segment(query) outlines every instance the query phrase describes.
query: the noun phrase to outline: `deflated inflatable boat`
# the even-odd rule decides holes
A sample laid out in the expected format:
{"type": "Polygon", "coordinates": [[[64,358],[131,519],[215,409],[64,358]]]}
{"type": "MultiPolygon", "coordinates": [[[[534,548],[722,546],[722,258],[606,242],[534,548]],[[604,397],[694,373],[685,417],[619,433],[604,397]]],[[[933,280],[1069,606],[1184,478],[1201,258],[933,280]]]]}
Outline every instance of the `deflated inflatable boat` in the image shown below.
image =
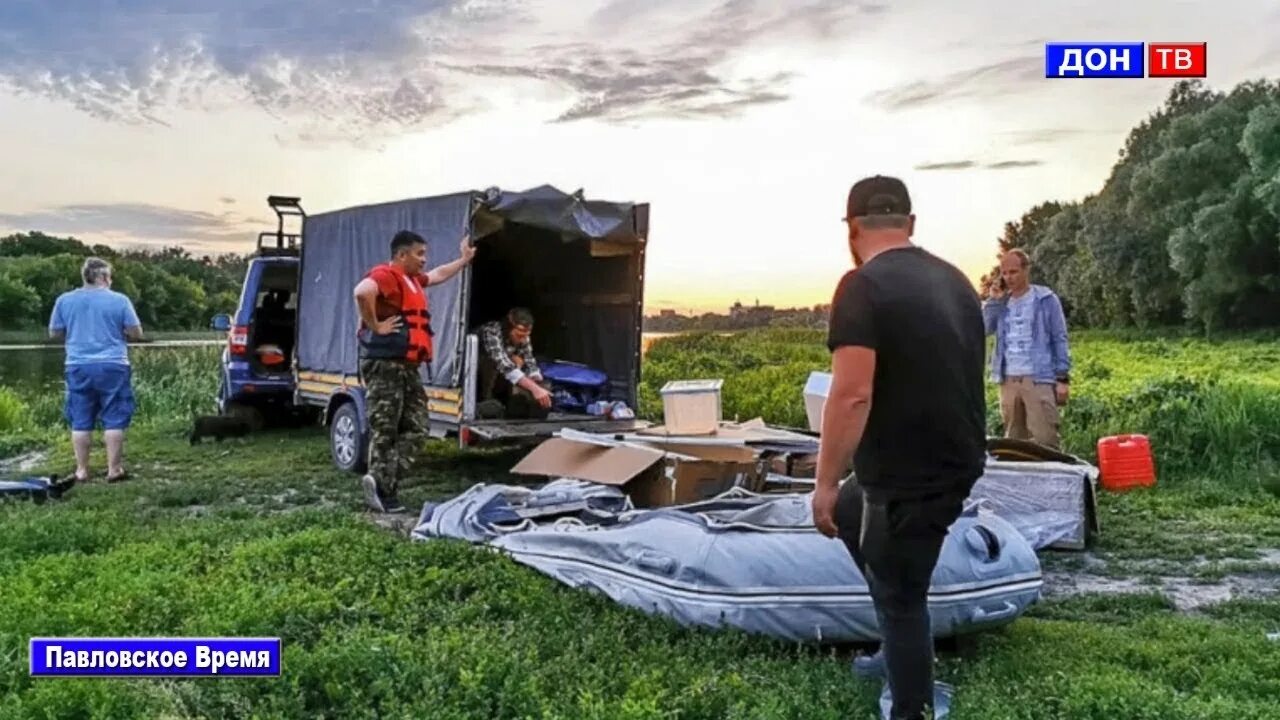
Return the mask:
{"type": "MultiPolygon", "coordinates": [[[[623,605],[672,618],[684,626],[727,627],[793,641],[855,642],[879,640],[876,618],[866,584],[841,542],[823,537],[813,528],[808,494],[758,495],[738,489],[699,504],[635,511],[618,488],[560,479],[537,490],[503,485],[478,485],[446,503],[427,503],[411,536],[418,540],[449,537],[484,543],[570,586],[598,592],[623,605]]],[[[929,603],[935,638],[991,629],[1013,621],[1038,599],[1042,581],[1039,561],[1032,547],[1012,525],[972,503],[951,528],[932,580],[929,603]]]]}

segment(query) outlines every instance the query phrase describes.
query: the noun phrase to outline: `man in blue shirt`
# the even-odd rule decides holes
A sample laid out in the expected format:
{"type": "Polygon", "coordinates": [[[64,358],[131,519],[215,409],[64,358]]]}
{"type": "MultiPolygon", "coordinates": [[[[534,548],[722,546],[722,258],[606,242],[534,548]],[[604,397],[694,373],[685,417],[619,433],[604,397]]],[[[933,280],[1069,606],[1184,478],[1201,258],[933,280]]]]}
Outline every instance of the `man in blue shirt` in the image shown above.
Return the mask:
{"type": "Polygon", "coordinates": [[[92,433],[97,422],[103,427],[108,465],[107,482],[115,482],[127,478],[122,462],[125,431],[131,422],[135,407],[126,340],[142,340],[142,328],[132,303],[127,296],[110,289],[112,269],[108,262],[91,256],[82,265],[83,287],[62,294],[56,299],[49,325],[50,337],[65,341],[65,375],[67,388],[64,411],[71,428],[77,467],[75,473],[76,481],[89,480],[89,461],[92,433]]]}
{"type": "Polygon", "coordinates": [[[991,378],[1000,388],[1000,406],[1007,437],[1030,440],[1053,449],[1060,449],[1059,407],[1068,401],[1071,363],[1064,312],[1058,296],[1047,287],[1029,282],[1030,260],[1025,251],[1014,249],[1004,255],[1000,262],[1003,291],[995,295],[983,307],[986,332],[995,335],[995,346],[991,361],[991,378]]]}

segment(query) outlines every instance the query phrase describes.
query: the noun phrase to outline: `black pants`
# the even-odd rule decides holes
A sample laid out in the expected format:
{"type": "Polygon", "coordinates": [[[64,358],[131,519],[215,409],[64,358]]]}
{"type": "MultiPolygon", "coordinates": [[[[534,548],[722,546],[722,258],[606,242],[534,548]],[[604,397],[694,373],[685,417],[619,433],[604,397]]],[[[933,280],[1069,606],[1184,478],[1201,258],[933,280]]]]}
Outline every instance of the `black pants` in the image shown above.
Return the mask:
{"type": "Polygon", "coordinates": [[[961,513],[972,483],[963,489],[919,498],[878,502],[867,499],[862,488],[852,479],[842,484],[834,514],[841,538],[869,585],[883,641],[882,647],[889,686],[893,695],[892,718],[922,718],[925,707],[933,704],[933,636],[927,604],[932,574],[948,529],[961,513]]]}
{"type": "MultiPolygon", "coordinates": [[[[549,416],[549,408],[542,408],[533,397],[531,393],[523,388],[513,385],[503,376],[495,362],[485,354],[480,359],[478,368],[477,389],[478,415],[483,418],[544,419],[549,416]]],[[[548,391],[551,391],[551,384],[544,380],[536,384],[548,391]]]]}

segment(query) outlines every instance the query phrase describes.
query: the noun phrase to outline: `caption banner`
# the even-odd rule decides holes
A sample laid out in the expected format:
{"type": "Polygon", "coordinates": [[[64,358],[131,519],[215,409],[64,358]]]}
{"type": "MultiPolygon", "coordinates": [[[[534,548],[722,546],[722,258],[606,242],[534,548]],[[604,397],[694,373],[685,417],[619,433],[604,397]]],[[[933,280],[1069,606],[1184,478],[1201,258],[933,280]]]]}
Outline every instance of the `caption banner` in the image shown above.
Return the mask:
{"type": "Polygon", "coordinates": [[[249,677],[279,676],[281,667],[281,642],[279,638],[31,638],[30,643],[30,675],[40,677],[249,677]]]}

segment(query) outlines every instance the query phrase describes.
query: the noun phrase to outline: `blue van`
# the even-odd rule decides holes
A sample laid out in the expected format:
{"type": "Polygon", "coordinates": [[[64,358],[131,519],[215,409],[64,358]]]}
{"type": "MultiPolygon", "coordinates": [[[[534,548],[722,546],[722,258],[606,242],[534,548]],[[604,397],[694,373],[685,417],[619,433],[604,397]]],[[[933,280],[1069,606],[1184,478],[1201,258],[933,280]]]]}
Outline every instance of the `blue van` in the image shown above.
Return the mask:
{"type": "Polygon", "coordinates": [[[236,314],[215,317],[214,328],[228,332],[218,404],[224,414],[245,416],[258,424],[275,413],[300,414],[328,428],[332,461],[342,471],[363,472],[367,465],[369,429],[356,337],[358,317],[351,290],[370,268],[389,259],[389,239],[400,229],[414,230],[427,239],[430,268],[458,258],[460,239],[469,235],[477,250],[474,260],[450,281],[427,289],[436,351],[421,373],[435,437],[457,436],[459,445],[538,439],[569,428],[590,432],[626,433],[650,425],[625,413],[615,418],[595,411],[618,402],[637,408],[642,348],[642,312],[648,204],[600,202],[543,185],[525,192],[471,191],[340,209],[313,215],[303,213],[297,198],[268,198],[280,221],[276,232],[260,234],[257,256],[251,261],[236,314]],[[558,401],[548,418],[537,420],[480,417],[477,393],[480,347],[477,326],[501,317],[513,306],[529,307],[535,318],[534,347],[541,365],[563,371],[550,378],[558,401]],[[297,216],[303,227],[296,233],[284,233],[284,218],[297,216]],[[575,397],[583,382],[594,385],[575,397]]]}
{"type": "Polygon", "coordinates": [[[254,430],[289,416],[316,415],[314,410],[294,404],[295,378],[292,365],[293,349],[296,338],[298,272],[300,265],[301,221],[305,216],[297,197],[269,196],[268,203],[278,217],[277,231],[259,234],[255,255],[248,265],[235,315],[220,314],[212,319],[211,328],[229,334],[221,359],[221,377],[216,401],[219,414],[247,419],[254,430]],[[286,218],[297,218],[299,226],[296,232],[285,233],[286,218]]]}

